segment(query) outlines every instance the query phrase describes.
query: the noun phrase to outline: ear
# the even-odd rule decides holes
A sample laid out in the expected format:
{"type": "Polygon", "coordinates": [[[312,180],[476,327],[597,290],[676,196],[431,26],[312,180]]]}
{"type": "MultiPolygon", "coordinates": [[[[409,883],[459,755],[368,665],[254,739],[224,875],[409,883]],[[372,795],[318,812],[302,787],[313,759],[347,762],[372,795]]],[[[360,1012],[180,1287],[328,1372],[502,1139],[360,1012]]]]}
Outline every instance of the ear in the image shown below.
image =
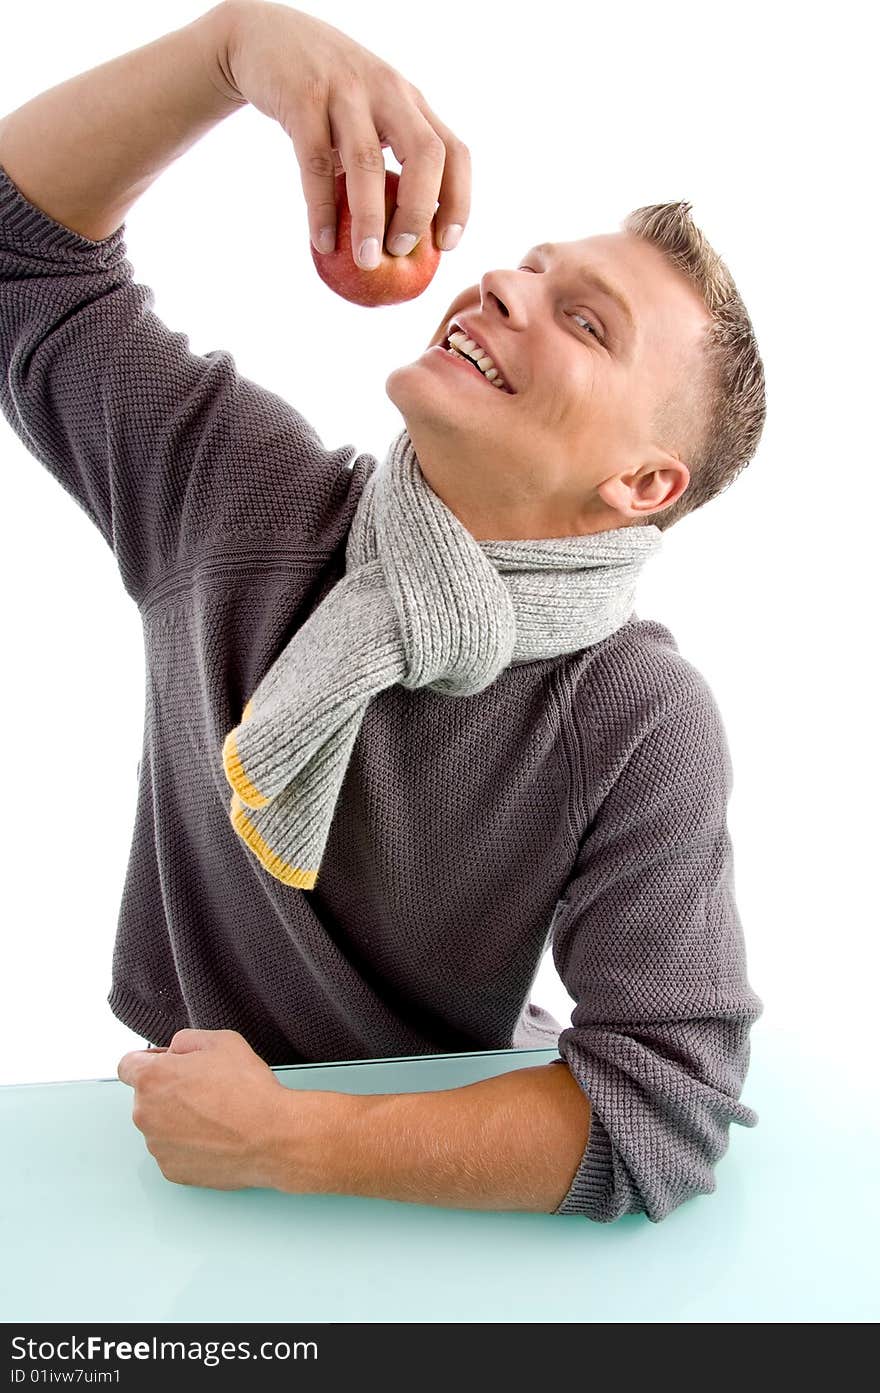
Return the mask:
{"type": "Polygon", "coordinates": [[[446,340],[448,323],[460,310],[464,310],[467,305],[479,305],[480,299],[480,284],[476,283],[462,291],[449,306],[426,347],[442,346],[446,340]]]}

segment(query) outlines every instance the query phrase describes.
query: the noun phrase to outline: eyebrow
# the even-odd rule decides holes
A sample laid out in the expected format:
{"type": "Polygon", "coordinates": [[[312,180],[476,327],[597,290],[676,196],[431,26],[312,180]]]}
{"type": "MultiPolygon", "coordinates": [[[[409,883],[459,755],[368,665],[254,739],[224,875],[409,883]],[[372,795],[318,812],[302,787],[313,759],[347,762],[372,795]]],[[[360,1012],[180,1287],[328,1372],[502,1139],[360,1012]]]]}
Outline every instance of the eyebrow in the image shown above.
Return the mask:
{"type": "MultiPolygon", "coordinates": [[[[619,288],[609,281],[599,272],[587,266],[581,266],[579,270],[580,278],[584,283],[589,284],[613,302],[633,333],[637,332],[634,312],[627,298],[619,288]]],[[[553,250],[552,244],[544,243],[536,246],[532,250],[545,255],[553,250]]]]}

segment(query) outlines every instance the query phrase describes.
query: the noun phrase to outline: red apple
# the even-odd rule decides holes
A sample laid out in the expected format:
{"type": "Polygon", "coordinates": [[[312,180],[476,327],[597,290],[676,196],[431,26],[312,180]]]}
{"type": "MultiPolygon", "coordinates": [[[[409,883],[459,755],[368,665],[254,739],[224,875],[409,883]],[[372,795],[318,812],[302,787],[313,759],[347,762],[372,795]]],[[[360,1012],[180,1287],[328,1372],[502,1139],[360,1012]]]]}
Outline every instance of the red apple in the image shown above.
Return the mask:
{"type": "Polygon", "coordinates": [[[439,265],[441,253],[434,240],[436,222],[432,220],[430,229],[406,256],[393,256],[385,250],[385,236],[396,207],[399,173],[385,169],[385,222],[382,240],[380,264],[373,270],[362,269],[354,259],[351,242],[351,212],[347,197],[345,172],[337,173],[335,180],[337,231],[335,251],[321,255],[309,240],[313,260],[319,276],[330,289],[349,302],[369,307],[398,304],[415,298],[423,292],[433,278],[439,265]]]}

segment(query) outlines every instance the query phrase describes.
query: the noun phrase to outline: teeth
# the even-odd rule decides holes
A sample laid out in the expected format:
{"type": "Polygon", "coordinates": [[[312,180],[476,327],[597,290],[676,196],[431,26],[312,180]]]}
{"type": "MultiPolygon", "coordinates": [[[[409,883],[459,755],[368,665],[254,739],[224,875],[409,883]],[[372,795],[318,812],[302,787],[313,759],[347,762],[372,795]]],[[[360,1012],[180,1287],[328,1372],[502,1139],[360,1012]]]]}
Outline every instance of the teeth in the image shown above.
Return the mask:
{"type": "Polygon", "coordinates": [[[450,351],[456,352],[458,356],[466,357],[476,365],[493,386],[510,393],[510,390],[499,371],[494,365],[492,358],[471,339],[461,331],[454,331],[449,337],[449,342],[452,347],[450,351]]]}

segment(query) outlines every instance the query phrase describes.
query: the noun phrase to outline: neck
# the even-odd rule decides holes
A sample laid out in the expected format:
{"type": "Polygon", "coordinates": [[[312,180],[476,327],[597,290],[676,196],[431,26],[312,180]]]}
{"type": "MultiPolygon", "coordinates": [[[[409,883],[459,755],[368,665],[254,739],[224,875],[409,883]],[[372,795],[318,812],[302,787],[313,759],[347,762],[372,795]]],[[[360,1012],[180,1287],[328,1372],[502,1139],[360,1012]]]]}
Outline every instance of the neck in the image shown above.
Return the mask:
{"type": "Polygon", "coordinates": [[[492,443],[475,455],[471,438],[466,451],[455,442],[439,441],[409,422],[406,427],[416,453],[422,475],[428,485],[477,541],[537,540],[590,535],[632,525],[596,495],[582,502],[576,514],[568,504],[529,487],[534,478],[523,471],[511,472],[509,454],[502,459],[494,453],[492,443]]]}

